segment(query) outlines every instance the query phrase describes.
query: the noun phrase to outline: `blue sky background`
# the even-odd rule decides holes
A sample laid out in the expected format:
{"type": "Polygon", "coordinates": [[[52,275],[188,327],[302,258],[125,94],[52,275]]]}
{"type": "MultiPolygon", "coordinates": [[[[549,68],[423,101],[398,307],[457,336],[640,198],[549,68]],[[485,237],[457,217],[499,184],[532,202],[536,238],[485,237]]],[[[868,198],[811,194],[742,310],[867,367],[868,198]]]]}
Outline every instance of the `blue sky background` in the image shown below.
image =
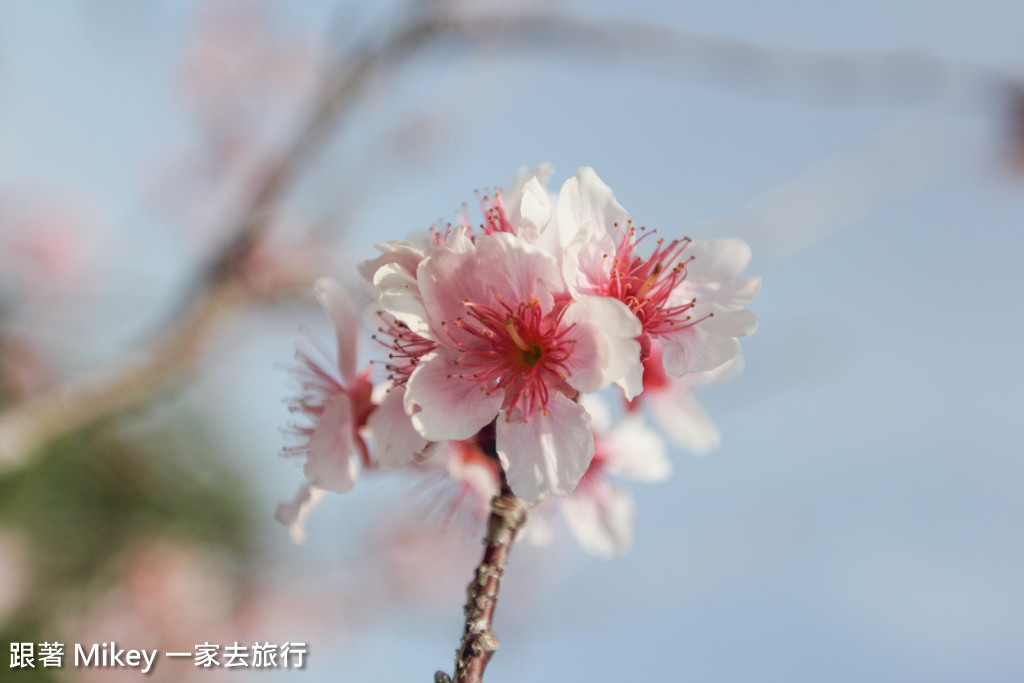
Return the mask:
{"type": "MultiPolygon", "coordinates": [[[[1024,441],[1020,427],[1024,301],[1020,291],[1024,178],[1006,166],[1006,109],[1000,98],[939,97],[913,103],[870,93],[825,97],[784,88],[725,87],[676,64],[570,56],[547,49],[477,50],[459,55],[438,54],[403,71],[359,110],[298,196],[328,204],[363,167],[373,195],[353,210],[344,249],[351,263],[369,254],[371,245],[450,216],[478,187],[505,184],[519,165],[552,162],[555,188],[580,165],[592,165],[638,222],[672,234],[744,236],[756,250],[749,272],[763,277],[758,334],[743,341],[746,369],[737,379],[699,394],[724,435],[723,447],[704,458],[674,452],[675,477],[663,485],[634,487],[640,523],[633,551],[607,563],[571,550],[514,553],[494,629],[503,643],[488,671],[487,681],[1012,681],[1024,678],[1024,441]],[[452,124],[425,160],[381,171],[363,143],[410,109],[441,112],[452,124]],[[765,193],[797,179],[785,211],[765,193]]],[[[8,184],[76,191],[97,197],[109,219],[110,273],[99,302],[66,324],[81,335],[71,368],[110,356],[159,319],[190,272],[188,254],[140,208],[141,174],[153,150],[181,137],[189,124],[169,92],[167,79],[197,2],[38,3],[0,2],[0,179],[8,184]]],[[[566,12],[635,19],[757,43],[831,51],[929,54],[1017,73],[1022,7],[1009,1],[819,3],[775,0],[761,3],[567,2],[566,12]]],[[[269,518],[277,501],[290,497],[302,475],[278,457],[286,380],[273,365],[289,358],[298,323],[325,331],[313,308],[268,325],[266,316],[242,320],[231,357],[218,362],[188,394],[214,412],[225,449],[258,478],[269,518]]],[[[436,668],[448,668],[460,628],[461,590],[444,609],[394,612],[316,657],[298,680],[427,680],[436,668]]],[[[356,557],[370,517],[397,504],[409,487],[378,480],[325,504],[310,524],[310,544],[293,549],[276,527],[268,531],[290,563],[324,573],[341,557],[356,557]]],[[[336,5],[320,2],[269,4],[282,28],[315,36],[336,5]]],[[[386,19],[387,9],[341,5],[353,32],[386,19]]]]}

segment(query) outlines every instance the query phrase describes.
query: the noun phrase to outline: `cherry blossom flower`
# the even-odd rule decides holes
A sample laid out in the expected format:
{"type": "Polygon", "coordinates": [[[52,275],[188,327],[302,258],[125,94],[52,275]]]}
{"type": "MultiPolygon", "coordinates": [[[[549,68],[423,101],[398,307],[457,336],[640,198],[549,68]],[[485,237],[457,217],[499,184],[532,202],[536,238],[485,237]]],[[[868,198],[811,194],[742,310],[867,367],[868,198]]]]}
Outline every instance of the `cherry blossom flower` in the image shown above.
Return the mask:
{"type": "MultiPolygon", "coordinates": [[[[549,222],[552,214],[549,197],[545,186],[554,170],[549,164],[541,164],[531,169],[521,168],[507,190],[496,188],[482,194],[477,194],[484,221],[476,226],[482,235],[504,231],[532,244],[538,242],[549,222]]],[[[465,206],[458,216],[461,225],[471,234],[474,228],[465,206]]]]}
{"type": "Polygon", "coordinates": [[[643,422],[639,415],[628,414],[616,424],[612,419],[608,405],[594,396],[584,402],[593,417],[591,424],[595,434],[595,455],[573,494],[558,501],[558,507],[570,531],[583,550],[590,554],[606,559],[625,553],[632,546],[636,525],[636,512],[631,492],[615,481],[621,479],[644,483],[657,483],[665,480],[671,475],[672,467],[661,438],[643,422]]]}
{"type": "Polygon", "coordinates": [[[296,496],[292,501],[279,504],[275,512],[275,520],[284,525],[289,527],[289,534],[293,543],[297,545],[303,544],[306,538],[305,523],[312,512],[320,503],[326,493],[325,489],[317,488],[308,482],[301,486],[296,496]]]}
{"type": "MultiPolygon", "coordinates": [[[[666,242],[653,231],[639,230],[608,188],[591,168],[582,168],[562,186],[557,205],[557,219],[560,238],[566,250],[563,269],[572,292],[611,297],[626,304],[642,324],[640,339],[645,357],[649,355],[652,341],[657,338],[664,346],[664,367],[669,376],[678,377],[689,372],[712,370],[739,354],[738,338],[755,332],[757,322],[754,314],[744,308],[758,295],[760,278],[738,276],[751,257],[746,243],[733,239],[693,242],[687,238],[666,242]],[[637,247],[653,238],[655,245],[647,258],[637,254],[637,247]]],[[[629,376],[623,386],[629,399],[641,391],[640,376],[629,376]]]]}
{"type": "MultiPolygon", "coordinates": [[[[676,423],[667,430],[673,440],[701,453],[718,444],[719,434],[687,389],[723,371],[739,351],[738,338],[754,331],[757,319],[745,308],[757,294],[759,279],[740,275],[751,253],[741,240],[667,242],[636,226],[591,168],[581,168],[554,200],[544,187],[552,169],[546,165],[521,171],[506,190],[491,189],[477,194],[483,219],[474,225],[465,206],[453,223],[439,224],[410,238],[377,244],[378,255],[358,266],[372,310],[376,341],[386,377],[372,388],[367,374],[354,378],[354,360],[336,376],[300,355],[304,391],[292,406],[310,419],[300,431],[311,484],[278,512],[297,535],[324,479],[338,491],[350,489],[359,468],[351,454],[358,451],[366,465],[393,467],[422,464],[433,452],[461,491],[458,499],[488,500],[504,479],[517,496],[535,504],[550,495],[571,496],[565,516],[595,553],[607,555],[628,546],[631,509],[628,495],[613,485],[607,475],[622,474],[624,458],[610,458],[618,431],[604,429],[600,438],[613,444],[598,451],[583,396],[617,384],[630,402],[647,388],[651,410],[642,414],[632,402],[624,431],[648,446],[654,462],[664,450],[651,431],[641,427],[641,414],[676,423]],[[479,441],[484,430],[493,435],[494,448],[483,454],[479,441]]],[[[317,293],[339,329],[339,348],[354,354],[354,306],[342,310],[326,288],[317,293]]]]}
{"type": "Polygon", "coordinates": [[[631,370],[631,363],[639,364],[638,323],[623,304],[606,297],[569,298],[555,261],[544,252],[503,231],[482,236],[462,251],[441,246],[417,266],[417,278],[427,318],[424,322],[438,347],[422,358],[408,379],[404,408],[423,437],[430,440],[469,438],[502,413],[496,424],[497,453],[514,492],[527,500],[538,501],[550,492],[565,495],[572,491],[593,455],[593,439],[587,426],[587,413],[574,399],[578,393],[600,390],[631,370]]]}
{"type": "Polygon", "coordinates": [[[439,446],[435,454],[418,466],[416,473],[425,479],[426,485],[423,490],[426,504],[425,509],[432,516],[436,516],[447,524],[453,522],[469,527],[474,535],[480,523],[484,522],[490,513],[492,499],[501,493],[499,466],[497,458],[485,450],[487,443],[493,451],[494,429],[489,425],[474,438],[462,440],[450,440],[439,446]]]}
{"type": "Polygon", "coordinates": [[[693,388],[727,380],[737,374],[742,366],[742,356],[737,356],[713,370],[689,373],[679,378],[672,378],[666,374],[662,361],[662,349],[660,343],[654,341],[650,356],[644,360],[643,393],[632,400],[626,402],[627,410],[638,415],[646,405],[648,415],[674,444],[697,455],[703,455],[721,445],[721,434],[707,413],[694,396],[693,388]]]}
{"type": "Polygon", "coordinates": [[[313,487],[344,493],[351,489],[358,474],[358,462],[353,455],[358,453],[365,467],[371,464],[368,448],[361,432],[373,407],[371,400],[372,387],[368,370],[356,373],[356,352],[358,312],[354,303],[336,283],[328,279],[321,279],[316,283],[315,294],[336,329],[337,362],[335,367],[326,367],[301,348],[297,351],[298,367],[293,371],[300,384],[300,391],[291,401],[290,410],[306,418],[306,423],[292,425],[291,432],[295,442],[284,449],[284,455],[306,457],[303,473],[313,487]]]}

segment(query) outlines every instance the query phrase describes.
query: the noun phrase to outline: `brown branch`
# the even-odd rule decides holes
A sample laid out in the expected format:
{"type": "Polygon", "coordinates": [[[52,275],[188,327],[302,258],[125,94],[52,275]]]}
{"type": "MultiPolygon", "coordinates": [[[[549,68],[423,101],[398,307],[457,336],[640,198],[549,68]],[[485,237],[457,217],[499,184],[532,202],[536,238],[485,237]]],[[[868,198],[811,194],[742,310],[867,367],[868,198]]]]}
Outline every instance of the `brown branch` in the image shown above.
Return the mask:
{"type": "Polygon", "coordinates": [[[232,277],[239,269],[265,229],[268,210],[289,189],[296,178],[358,99],[355,95],[366,85],[373,73],[404,61],[421,48],[444,33],[445,25],[431,19],[428,15],[419,14],[381,44],[367,46],[358,51],[358,56],[350,60],[342,60],[329,72],[310,107],[303,123],[297,127],[295,135],[285,147],[256,172],[249,199],[244,204],[244,208],[226,232],[234,237],[215,257],[198,280],[199,290],[232,277]]]}
{"type": "MultiPolygon", "coordinates": [[[[501,478],[502,492],[492,500],[492,506],[484,542],[485,548],[481,562],[477,567],[474,578],[467,587],[467,601],[464,608],[465,626],[461,642],[456,654],[454,683],[480,683],[486,666],[500,644],[492,632],[491,627],[501,581],[508,559],[509,552],[517,534],[527,520],[529,504],[512,493],[502,473],[501,478]]],[[[445,675],[439,671],[434,680],[444,680],[445,675]]]]}
{"type": "Polygon", "coordinates": [[[227,284],[207,292],[176,324],[168,334],[144,352],[126,355],[112,368],[38,394],[0,415],[0,468],[16,465],[50,440],[99,418],[134,405],[166,384],[169,378],[191,369],[198,359],[203,340],[213,322],[226,310],[235,307],[249,297],[243,287],[227,284]]]}
{"type": "Polygon", "coordinates": [[[117,360],[110,367],[29,398],[0,414],[0,470],[19,464],[51,440],[99,418],[136,405],[172,379],[193,369],[204,339],[221,312],[253,297],[245,284],[245,264],[265,230],[270,209],[290,187],[332,130],[336,129],[373,74],[395,66],[444,33],[446,26],[423,14],[417,14],[380,44],[368,44],[352,59],[338,62],[329,72],[294,137],[255,173],[251,192],[237,218],[224,231],[233,237],[201,272],[174,313],[142,351],[117,360]]]}

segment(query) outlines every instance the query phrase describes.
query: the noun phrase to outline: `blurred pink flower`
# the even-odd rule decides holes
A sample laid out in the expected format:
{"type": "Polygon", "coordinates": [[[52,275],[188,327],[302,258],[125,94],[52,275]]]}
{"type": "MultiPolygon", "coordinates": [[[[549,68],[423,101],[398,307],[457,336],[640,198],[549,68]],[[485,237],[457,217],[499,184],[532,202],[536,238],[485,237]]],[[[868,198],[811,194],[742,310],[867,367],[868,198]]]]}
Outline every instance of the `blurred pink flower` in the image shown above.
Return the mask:
{"type": "Polygon", "coordinates": [[[17,297],[35,301],[41,299],[76,299],[98,282],[99,272],[94,259],[99,241],[97,210],[86,202],[62,196],[55,197],[37,193],[0,193],[0,289],[10,289],[17,297]]]}
{"type": "MultiPolygon", "coordinates": [[[[208,251],[229,237],[219,228],[229,225],[249,197],[256,161],[289,130],[301,100],[315,83],[317,71],[311,44],[298,32],[291,36],[267,15],[265,4],[242,0],[215,0],[201,5],[186,36],[181,63],[173,77],[195,129],[185,139],[173,141],[155,161],[147,193],[152,206],[172,219],[200,251],[208,251]]],[[[274,223],[279,217],[263,217],[274,223]]]]}
{"type": "Polygon", "coordinates": [[[661,343],[655,342],[651,348],[651,354],[644,362],[643,393],[625,404],[629,413],[640,413],[646,405],[649,415],[674,444],[695,454],[702,455],[718,447],[721,442],[721,435],[710,417],[694,396],[693,388],[727,380],[739,372],[742,366],[742,356],[738,356],[709,371],[687,373],[679,378],[669,377],[663,369],[661,343]]]}
{"type": "MultiPolygon", "coordinates": [[[[135,648],[158,649],[161,654],[145,678],[163,683],[207,679],[197,674],[191,658],[175,659],[162,656],[165,651],[191,652],[196,642],[228,642],[238,637],[231,623],[231,613],[237,595],[225,564],[216,557],[197,546],[169,539],[156,539],[132,548],[116,563],[113,575],[114,583],[101,593],[91,596],[82,604],[70,605],[63,615],[59,629],[65,645],[65,662],[73,655],[71,643],[89,644],[114,641],[135,648]]],[[[65,667],[64,670],[75,680],[89,683],[123,680],[138,680],[138,669],[101,667],[65,667]]]]}
{"type": "Polygon", "coordinates": [[[290,431],[294,443],[284,448],[284,455],[291,457],[305,457],[304,474],[313,487],[342,493],[351,489],[358,474],[357,453],[365,467],[371,466],[370,456],[362,432],[373,406],[371,399],[372,386],[369,380],[369,370],[356,374],[356,351],[359,317],[355,304],[336,282],[323,278],[316,283],[315,294],[334,327],[336,336],[336,363],[331,367],[314,359],[310,354],[300,348],[297,352],[298,366],[292,371],[300,386],[298,394],[291,399],[289,410],[305,418],[304,422],[292,425],[290,431]]]}
{"type": "Polygon", "coordinates": [[[58,624],[58,636],[66,644],[63,674],[76,681],[139,680],[139,670],[104,667],[67,667],[70,643],[88,644],[115,641],[119,647],[158,649],[158,658],[145,680],[174,683],[248,677],[223,666],[223,647],[236,643],[249,649],[254,642],[280,644],[287,642],[335,640],[344,626],[364,621],[368,613],[362,603],[366,582],[341,582],[310,576],[307,566],[291,574],[265,559],[252,568],[235,566],[213,549],[174,538],[155,538],[131,547],[115,561],[109,574],[110,584],[85,600],[67,605],[58,624]],[[194,652],[197,642],[221,645],[221,667],[196,667],[194,657],[170,658],[164,652],[194,652]]]}
{"type": "Polygon", "coordinates": [[[412,605],[437,609],[450,604],[465,594],[466,571],[478,558],[480,541],[473,536],[453,532],[443,520],[429,517],[425,519],[406,518],[403,522],[391,521],[375,531],[375,554],[388,596],[395,605],[405,611],[412,605]]]}
{"type": "Polygon", "coordinates": [[[644,483],[657,483],[665,480],[671,475],[672,467],[660,437],[637,416],[627,416],[613,425],[605,405],[593,399],[587,402],[588,408],[595,417],[592,423],[595,433],[595,455],[575,491],[568,497],[558,500],[558,506],[573,536],[587,553],[606,559],[627,552],[632,545],[636,524],[636,512],[631,493],[614,480],[621,479],[644,483]]]}

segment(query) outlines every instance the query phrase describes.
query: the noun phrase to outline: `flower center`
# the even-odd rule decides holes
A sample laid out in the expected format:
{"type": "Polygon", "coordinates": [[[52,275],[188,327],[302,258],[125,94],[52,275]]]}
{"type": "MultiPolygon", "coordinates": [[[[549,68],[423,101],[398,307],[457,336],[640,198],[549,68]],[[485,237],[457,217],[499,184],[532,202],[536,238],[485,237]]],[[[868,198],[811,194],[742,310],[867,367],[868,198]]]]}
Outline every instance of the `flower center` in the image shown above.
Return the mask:
{"type": "Polygon", "coordinates": [[[505,390],[504,410],[508,411],[520,404],[527,417],[536,410],[546,413],[550,390],[571,392],[565,378],[569,375],[566,365],[576,342],[570,335],[575,324],[562,325],[564,306],[558,306],[547,312],[542,311],[539,300],[533,297],[512,306],[495,294],[493,304],[464,301],[465,315],[456,319],[451,327],[445,322],[441,322],[458,352],[454,363],[464,370],[455,376],[479,383],[482,390],[489,394],[497,389],[505,390]]]}
{"type": "Polygon", "coordinates": [[[505,325],[511,339],[520,352],[520,360],[524,366],[535,366],[541,359],[543,355],[543,350],[540,344],[534,343],[527,343],[519,334],[516,330],[514,320],[510,318],[506,320],[505,325]]]}
{"type": "Polygon", "coordinates": [[[691,239],[685,238],[666,243],[663,238],[658,238],[653,253],[645,259],[635,254],[638,245],[657,231],[645,231],[638,237],[636,227],[631,220],[612,259],[610,276],[602,294],[618,299],[627,305],[640,321],[645,335],[658,336],[678,327],[696,324],[700,320],[693,320],[690,311],[696,303],[696,299],[680,302],[673,296],[676,290],[687,277],[687,265],[694,257],[684,258],[683,254],[691,239]]]}

